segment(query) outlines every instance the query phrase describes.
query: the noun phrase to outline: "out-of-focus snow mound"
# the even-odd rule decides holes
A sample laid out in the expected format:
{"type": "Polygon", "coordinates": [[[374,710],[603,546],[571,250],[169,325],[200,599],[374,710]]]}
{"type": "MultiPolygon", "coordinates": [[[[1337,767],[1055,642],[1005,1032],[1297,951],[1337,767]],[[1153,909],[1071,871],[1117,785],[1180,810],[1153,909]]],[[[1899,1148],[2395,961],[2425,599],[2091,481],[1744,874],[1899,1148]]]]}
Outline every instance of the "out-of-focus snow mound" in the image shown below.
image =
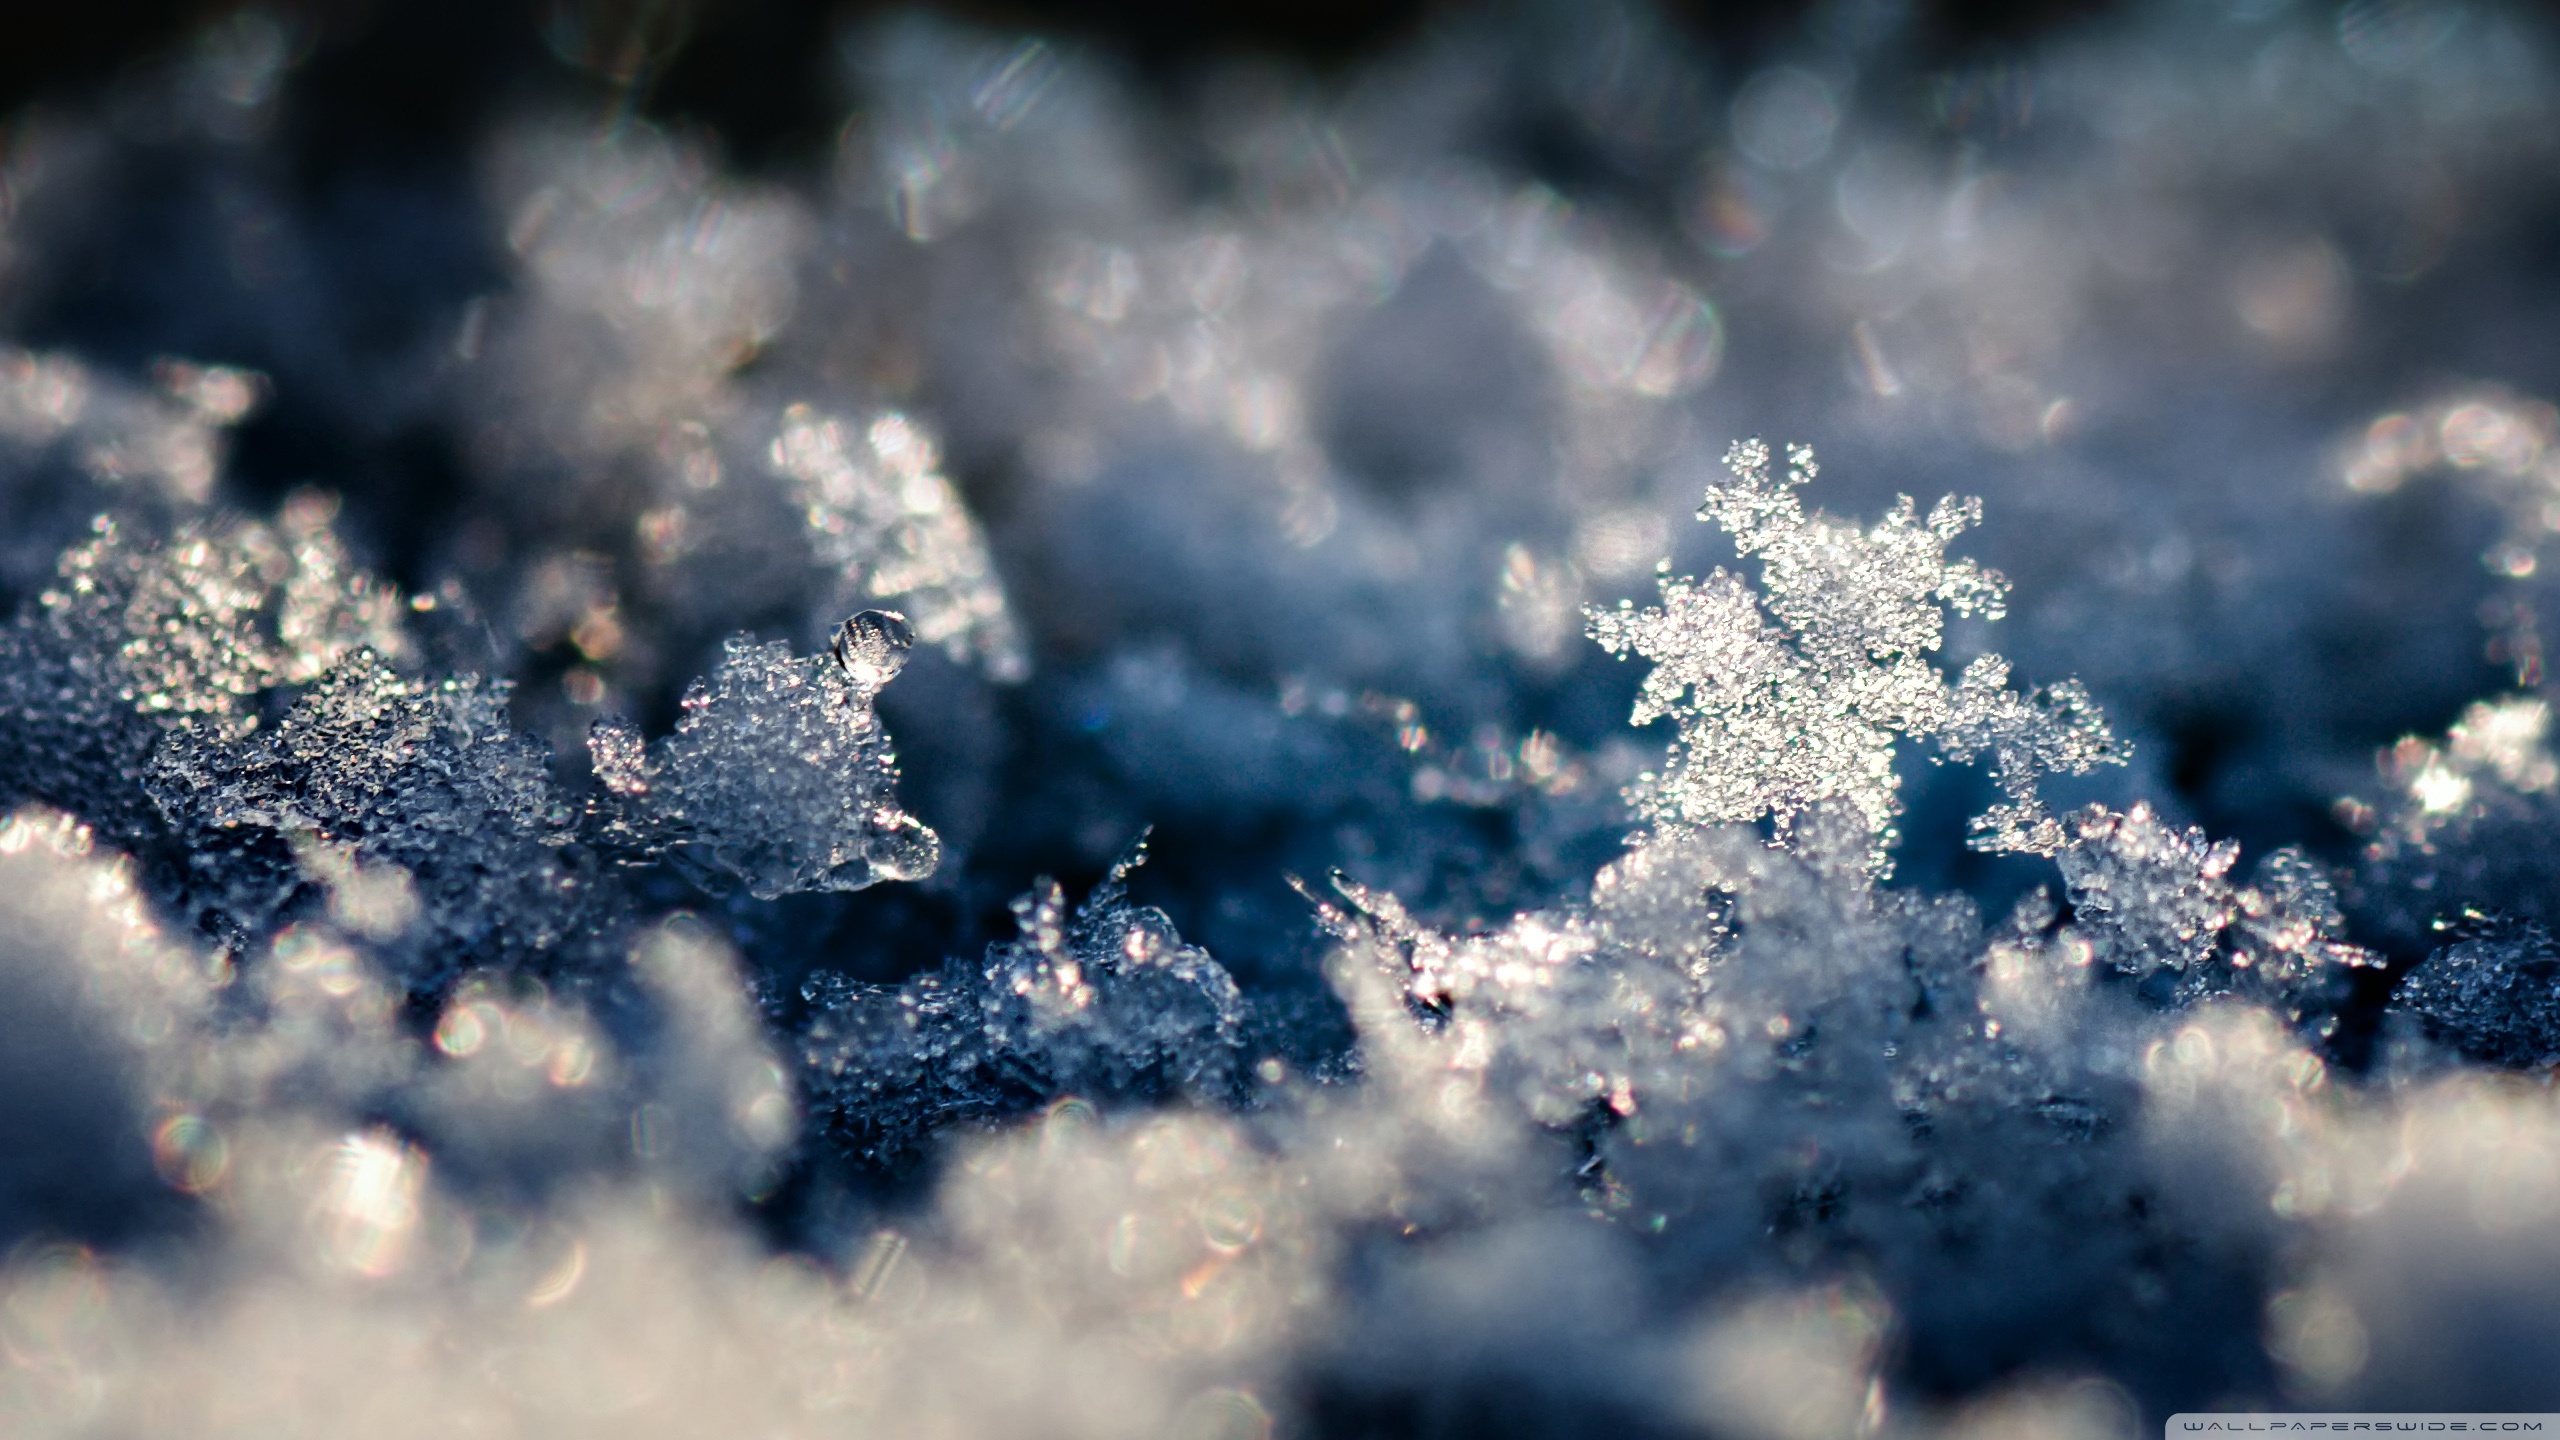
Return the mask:
{"type": "Polygon", "coordinates": [[[349,75],[325,25],[251,7],[150,64],[0,128],[0,1428],[11,1434],[1631,1434],[2110,1437],[2203,1405],[2552,1409],[2560,1364],[2560,788],[2540,624],[2560,500],[2560,378],[2546,329],[2560,48],[2524,10],[2276,1],[2132,10],[1985,54],[1942,49],[1898,6],[1822,5],[1742,46],[1632,7],[1527,4],[1467,14],[1330,75],[1256,61],[1137,71],[1100,48],[900,16],[842,30],[830,144],[750,171],[704,129],[652,124],[639,77],[544,72],[421,159],[344,148],[349,75]]]}

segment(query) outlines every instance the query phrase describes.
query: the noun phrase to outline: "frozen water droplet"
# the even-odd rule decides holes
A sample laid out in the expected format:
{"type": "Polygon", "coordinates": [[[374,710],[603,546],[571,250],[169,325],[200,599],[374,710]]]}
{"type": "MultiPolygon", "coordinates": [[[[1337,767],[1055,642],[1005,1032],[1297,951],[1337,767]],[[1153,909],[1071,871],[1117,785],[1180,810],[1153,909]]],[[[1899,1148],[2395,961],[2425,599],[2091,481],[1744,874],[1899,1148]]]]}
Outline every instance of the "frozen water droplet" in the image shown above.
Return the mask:
{"type": "Polygon", "coordinates": [[[833,645],[833,656],[850,681],[859,689],[875,692],[900,672],[914,643],[913,631],[904,615],[894,610],[867,609],[846,620],[833,645]]]}
{"type": "Polygon", "coordinates": [[[886,808],[877,831],[869,837],[863,849],[862,863],[870,879],[915,881],[929,878],[939,866],[940,842],[934,832],[917,820],[886,808]]]}

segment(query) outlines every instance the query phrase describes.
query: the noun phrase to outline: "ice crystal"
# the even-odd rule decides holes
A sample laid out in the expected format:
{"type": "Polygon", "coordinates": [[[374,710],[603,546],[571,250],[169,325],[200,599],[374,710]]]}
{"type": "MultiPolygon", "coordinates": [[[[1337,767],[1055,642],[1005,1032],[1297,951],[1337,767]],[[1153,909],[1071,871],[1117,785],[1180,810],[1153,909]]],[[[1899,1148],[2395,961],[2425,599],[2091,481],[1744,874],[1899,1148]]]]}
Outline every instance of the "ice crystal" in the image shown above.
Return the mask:
{"type": "Polygon", "coordinates": [[[2538,1068],[2560,1063],[2560,947],[2541,925],[2529,921],[2492,924],[2435,952],[2403,979],[2392,1000],[2392,1014],[2414,1023],[2422,1034],[2471,1060],[2519,1068],[2538,1068]]]}
{"type": "Polygon", "coordinates": [[[309,683],[358,646],[397,660],[408,650],[397,594],[356,568],[327,525],[332,503],[314,495],[288,506],[278,527],[242,521],[208,527],[186,526],[158,545],[135,546],[109,524],[96,540],[65,555],[56,585],[41,600],[69,626],[102,632],[119,627],[126,637],[117,652],[128,676],[118,694],[146,714],[203,718],[234,729],[247,703],[263,689],[309,683]]]}
{"type": "Polygon", "coordinates": [[[823,601],[841,615],[844,600],[894,604],[911,622],[917,637],[1000,680],[1019,680],[1027,671],[1028,657],[978,528],[940,468],[936,442],[916,421],[893,411],[876,417],[854,439],[853,426],[801,404],[786,408],[768,456],[773,469],[786,481],[806,519],[811,544],[822,562],[838,576],[842,592],[823,601]]]}
{"type": "Polygon", "coordinates": [[[2238,841],[2210,841],[2200,827],[2177,828],[2160,820],[2145,802],[2120,813],[2096,805],[2071,818],[2072,841],[2056,856],[2077,916],[2073,927],[2109,966],[2140,981],[2156,980],[2157,997],[2188,1003],[2212,994],[2246,993],[2282,1008],[2294,1019],[2335,1007],[2345,970],[2380,965],[2382,957],[2348,942],[2334,884],[2323,867],[2295,848],[2279,849],[2262,858],[2251,885],[2237,885],[2228,878],[2241,853],[2238,841]]]}
{"type": "Polygon", "coordinates": [[[2234,889],[2226,877],[2241,853],[2238,841],[2210,841],[2198,826],[2179,830],[2161,822],[2146,804],[2119,815],[2097,807],[2074,818],[2075,842],[2058,857],[2074,905],[2093,932],[2108,937],[2107,960],[2121,970],[2141,976],[2161,969],[2182,972],[2201,966],[2236,913],[2234,889]]]}
{"type": "Polygon", "coordinates": [[[797,657],[788,644],[731,639],[713,676],[688,690],[674,734],[645,750],[628,722],[600,720],[589,736],[590,753],[605,790],[628,808],[622,829],[652,851],[662,850],[700,870],[729,877],[763,900],[810,890],[857,890],[882,880],[923,880],[939,864],[940,842],[932,830],[896,805],[896,758],[873,706],[879,691],[902,669],[915,638],[902,615],[868,609],[846,620],[830,657],[797,657]]]}
{"type": "Polygon", "coordinates": [[[1697,1045],[1714,1028],[1703,1004],[1702,969],[1655,956],[1612,952],[1604,922],[1573,913],[1521,916],[1495,934],[1451,938],[1415,922],[1397,897],[1343,880],[1336,883],[1350,910],[1323,907],[1324,923],[1345,946],[1333,978],[1374,1044],[1387,1041],[1378,1028],[1422,1019],[1450,1069],[1535,1124],[1565,1128],[1593,1114],[1624,1116],[1669,1084],[1679,1050],[1697,1045]],[[1362,993],[1381,981],[1399,1004],[1384,1009],[1362,993]]]}
{"type": "Polygon", "coordinates": [[[2336,1005],[2343,969],[2370,969],[2385,964],[2382,954],[2350,941],[2333,871],[2296,847],[2282,847],[2263,856],[2252,872],[2252,883],[2237,894],[2240,915],[2232,941],[2232,964],[2255,975],[2256,987],[2247,991],[2300,1017],[2307,1009],[2336,1005]]]}
{"type": "MultiPolygon", "coordinates": [[[[0,771],[15,792],[73,805],[79,796],[124,792],[165,729],[190,722],[235,737],[255,724],[255,706],[262,693],[312,680],[358,646],[397,656],[407,651],[395,592],[355,567],[329,526],[329,503],[307,494],[288,506],[278,525],[237,519],[187,523],[155,542],[102,518],[91,538],[61,555],[52,585],[0,635],[0,725],[11,737],[0,771]]],[[[150,812],[127,805],[110,824],[128,844],[150,812]]]]}
{"type": "Polygon", "coordinates": [[[208,496],[221,451],[218,425],[200,424],[179,405],[94,370],[68,355],[31,352],[0,343],[0,587],[17,597],[40,586],[62,549],[75,542],[95,514],[112,508],[133,517],[169,518],[194,512],[208,496]]]}
{"type": "MultiPolygon", "coordinates": [[[[146,779],[153,799],[174,825],[210,832],[257,830],[316,850],[316,878],[336,877],[340,908],[373,918],[364,928],[384,930],[405,910],[417,923],[381,937],[398,961],[397,977],[416,993],[433,993],[473,964],[541,972],[571,967],[618,928],[610,894],[597,881],[592,860],[576,847],[576,812],[554,783],[542,747],[511,731],[504,683],[467,678],[432,681],[407,678],[369,649],[355,651],[313,685],[274,724],[235,738],[205,726],[178,732],[153,756],[146,779]],[[358,898],[346,889],[372,866],[395,866],[409,877],[410,901],[358,898]]],[[[264,916],[238,916],[253,931],[264,916]]],[[[403,888],[386,874],[373,883],[403,888]]]]}
{"type": "Polygon", "coordinates": [[[2530,1408],[2560,1368],[2560,1101],[2516,1070],[2554,1059],[2555,777],[2534,636],[2560,511],[2560,419],[2494,384],[2353,424],[2346,504],[2306,448],[2393,365],[2516,352],[2532,327],[2480,300],[2532,293],[2560,91],[2546,41],[2492,4],[2413,24],[2389,5],[2164,7],[1976,59],[1853,5],[1793,57],[1722,69],[1649,9],[1526,4],[1461,15],[1338,85],[1170,57],[1142,92],[1078,44],[864,20],[825,45],[844,105],[753,136],[662,132],[655,113],[730,114],[684,31],[554,5],[549,50],[619,99],[608,118],[412,127],[397,165],[369,151],[379,19],[317,43],[297,7],[238,8],[182,46],[0,125],[0,327],[52,349],[0,348],[1,786],[0,1008],[0,1415],[29,1435],[263,1430],[1127,1435],[1729,1433],[1744,1440],[2126,1434],[2195,1403],[2530,1408]],[[1858,520],[1816,514],[1758,445],[1705,500],[1744,561],[1610,611],[1668,544],[1715,425],[1754,412],[1987,496],[1858,520]],[[2317,814],[2375,749],[2487,689],[2480,626],[2522,690],[2387,751],[2378,798],[2331,811],[2368,849],[2342,901],[2317,814]],[[1972,780],[1898,788],[1911,743],[1989,771],[1988,863],[1932,852],[1972,780]],[[1578,625],[1653,666],[1638,713],[1678,722],[1667,763],[1650,763],[1578,625]],[[2052,777],[2116,757],[2093,696],[2146,758],[2064,806],[2052,777]],[[2036,691],[1974,648],[2004,597],[2016,577],[2015,674],[2090,677],[2036,691]],[[127,364],[171,346],[270,368],[277,407],[229,445],[268,380],[228,365],[127,364]],[[1151,820],[1161,868],[1072,890],[1151,820]],[[2392,1009],[2348,918],[2411,970],[2392,1009]],[[1311,938],[1283,877],[1335,871],[1311,938]]]}
{"type": "Polygon", "coordinates": [[[1719,524],[1744,556],[1760,556],[1764,595],[1721,567],[1704,580],[1665,575],[1660,608],[1589,611],[1591,635],[1609,652],[1652,660],[1632,718],[1639,726],[1670,715],[1680,724],[1668,766],[1629,789],[1628,801],[1657,826],[1692,826],[1772,819],[1783,839],[1807,807],[1834,798],[1851,804],[1871,834],[1869,865],[1881,868],[1899,807],[1895,757],[1898,738],[1931,738],[1957,760],[1988,752],[2006,801],[1974,822],[1979,848],[2051,853],[2063,844],[2062,830],[2037,800],[2036,781],[2046,773],[2078,774],[2121,757],[2087,693],[2071,681],[2023,696],[2007,688],[2008,664],[1995,654],[1979,657],[1952,686],[1930,660],[1943,638],[1946,611],[1995,619],[2003,613],[2006,581],[1968,560],[1945,558],[1945,544],[1979,519],[1979,502],[1946,498],[1923,519],[1907,496],[1870,530],[1803,508],[1795,492],[1817,473],[1810,449],[1793,448],[1784,480],[1772,479],[1768,447],[1752,440],[1736,444],[1726,458],[1733,481],[1711,486],[1698,518],[1719,524]]]}
{"type": "MultiPolygon", "coordinates": [[[[2073,1257],[2012,1303],[2060,1318],[2144,1244],[2113,1218],[2134,1183],[2114,1138],[2134,1105],[2121,1080],[2148,1022],[2116,1008],[2034,906],[1987,937],[1968,901],[1877,889],[1864,871],[1864,820],[1843,800],[1816,805],[1800,827],[1810,857],[1773,849],[1736,825],[1649,834],[1598,879],[1590,908],[1517,917],[1498,933],[1450,938],[1414,924],[1392,897],[1345,885],[1353,909],[1330,917],[1344,944],[1333,973],[1361,1030],[1367,1082],[1440,1122],[1458,1146],[1517,1124],[1553,1137],[1590,1211],[1667,1238],[1647,1253],[1658,1273],[1721,1266],[1737,1245],[1817,1268],[1848,1254],[1887,1254],[1895,1294],[1924,1297],[1960,1269],[1951,1254],[1981,1242],[2073,1257]]],[[[1927,1322],[1963,1326],[1959,1301],[1927,1322]]]]}
{"type": "Polygon", "coordinates": [[[1230,1097],[1243,1077],[1244,1003],[1229,973],[1204,951],[1184,943],[1163,912],[1127,900],[1125,878],[1143,859],[1143,844],[1125,855],[1071,916],[1060,886],[1046,879],[1012,903],[1020,935],[989,948],[981,962],[953,961],[899,986],[865,985],[831,973],[815,977],[803,993],[813,1011],[802,1050],[814,1111],[857,1152],[876,1161],[895,1160],[943,1125],[995,1117],[1064,1095],[1101,1100],[1187,1096],[1210,1101],[1230,1097]]]}

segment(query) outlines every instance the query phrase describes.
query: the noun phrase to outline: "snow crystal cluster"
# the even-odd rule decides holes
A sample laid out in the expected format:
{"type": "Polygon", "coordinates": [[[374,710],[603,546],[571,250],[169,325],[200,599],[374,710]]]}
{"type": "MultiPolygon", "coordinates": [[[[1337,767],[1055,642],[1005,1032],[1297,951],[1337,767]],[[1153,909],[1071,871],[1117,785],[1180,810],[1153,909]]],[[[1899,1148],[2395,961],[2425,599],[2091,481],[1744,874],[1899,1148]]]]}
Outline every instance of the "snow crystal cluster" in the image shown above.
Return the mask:
{"type": "Polygon", "coordinates": [[[762,164],[662,104],[603,7],[563,7],[520,85],[426,161],[366,149],[368,44],[288,9],[245,8],[0,132],[0,1430],[13,1435],[1707,1435],[1739,1440],[2131,1435],[2198,1408],[2560,1409],[2560,776],[2541,641],[2560,479],[2546,335],[2560,40],[2525,11],[2294,3],[2136,9],[2037,32],[1983,59],[1894,6],[1826,5],[1742,39],[1631,6],[1513,4],[1446,18],[1336,72],[1258,61],[1139,72],[1102,45],[874,16],[830,34],[823,145],[762,164]]]}
{"type": "Polygon", "coordinates": [[[1895,737],[1937,737],[1951,757],[1966,761],[1988,750],[2007,801],[1977,822],[1983,848],[2051,853],[2061,847],[2061,828],[2038,803],[2034,781],[2043,770],[2083,773],[2111,756],[2109,734],[2082,687],[2068,681],[2029,700],[2007,691],[2008,663],[1996,654],[1980,655],[1951,686],[1929,659],[1942,642],[1946,611],[1997,619],[2004,611],[2005,581],[1970,562],[1944,559],[1945,544],[1979,519],[1979,502],[1946,498],[1922,521],[1907,496],[1870,532],[1803,509],[1794,491],[1817,473],[1811,449],[1795,448],[1784,483],[1771,480],[1766,445],[1750,440],[1726,457],[1736,483],[1712,487],[1701,515],[1732,533],[1740,554],[1761,556],[1774,628],[1761,618],[1760,599],[1746,582],[1720,569],[1703,582],[1666,578],[1661,609],[1594,614],[1592,637],[1611,653],[1635,653],[1653,661],[1633,718],[1640,725],[1673,714],[1683,722],[1669,772],[1628,797],[1637,814],[1661,824],[1746,823],[1771,816],[1783,843],[1804,807],[1835,799],[1857,811],[1875,837],[1869,861],[1881,866],[1896,804],[1895,737]]]}
{"type": "Polygon", "coordinates": [[[868,609],[847,620],[828,659],[795,658],[787,644],[730,643],[709,684],[689,688],[675,731],[648,749],[628,722],[600,718],[588,741],[601,787],[635,813],[624,825],[642,849],[667,849],[739,880],[761,900],[809,890],[855,890],[880,880],[921,880],[938,864],[938,837],[894,804],[895,761],[872,707],[877,695],[902,667],[915,638],[903,615],[868,609]]]}

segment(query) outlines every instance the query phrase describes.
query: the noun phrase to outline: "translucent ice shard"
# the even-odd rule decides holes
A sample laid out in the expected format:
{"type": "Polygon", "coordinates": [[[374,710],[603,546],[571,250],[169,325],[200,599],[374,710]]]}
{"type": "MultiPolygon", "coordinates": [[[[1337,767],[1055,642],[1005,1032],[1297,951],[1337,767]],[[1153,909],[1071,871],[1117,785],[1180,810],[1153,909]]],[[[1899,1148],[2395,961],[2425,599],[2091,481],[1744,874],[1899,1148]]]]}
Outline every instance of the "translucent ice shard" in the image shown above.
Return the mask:
{"type": "Polygon", "coordinates": [[[1946,498],[1923,519],[1907,496],[1872,529],[1803,508],[1795,492],[1817,473],[1810,449],[1795,447],[1784,480],[1773,478],[1765,444],[1738,442],[1726,457],[1733,480],[1711,487],[1699,515],[1731,533],[1739,553],[1762,560],[1762,591],[1720,568],[1704,580],[1665,576],[1660,608],[1588,611],[1591,635],[1608,651],[1654,661],[1632,716],[1637,725],[1672,716],[1680,727],[1665,772],[1641,778],[1627,797],[1643,817],[1661,827],[1773,820],[1783,840],[1801,813],[1825,799],[1847,801],[1871,832],[1870,865],[1881,869],[1899,807],[1894,759],[1899,738],[1932,738],[1959,760],[1987,751],[2008,800],[1975,824],[1981,848],[2052,853],[2063,837],[2036,797],[2035,780],[2044,773],[2081,773],[2121,756],[2092,702],[2075,684],[2023,696],[2007,689],[2008,664],[1996,656],[1981,657],[1951,686],[1930,659],[1942,641],[1946,613],[2002,615],[2006,581],[1968,560],[1946,558],[1945,545],[1979,518],[1979,502],[1946,498]]]}
{"type": "Polygon", "coordinates": [[[2331,871],[2294,847],[2283,847],[2263,857],[2253,871],[2251,884],[2238,893],[2240,916],[2233,935],[2234,963],[2256,977],[2254,993],[2298,1019],[2339,1004],[2343,970],[2381,966],[2384,956],[2346,940],[2346,924],[2331,871]]]}
{"type": "Polygon", "coordinates": [[[740,881],[760,899],[807,891],[860,889],[883,880],[917,880],[931,875],[941,859],[939,837],[895,802],[896,759],[872,703],[902,668],[915,638],[903,615],[869,609],[847,620],[829,657],[797,657],[787,644],[732,639],[715,674],[689,689],[674,734],[650,748],[624,722],[600,721],[588,739],[598,778],[625,809],[614,823],[619,835],[647,850],[662,851],[693,867],[740,881]]]}
{"type": "Polygon", "coordinates": [[[1163,912],[1127,901],[1125,878],[1143,859],[1143,844],[1130,850],[1068,921],[1060,888],[1049,881],[1013,903],[1022,934],[1009,945],[991,948],[981,972],[986,987],[980,1009],[987,1038],[997,1052],[1034,1058],[1053,1090],[1100,1095],[1214,1094],[1236,1081],[1243,1003],[1229,974],[1202,949],[1185,944],[1163,912]]]}
{"type": "Polygon", "coordinates": [[[255,725],[257,697],[276,687],[307,683],[359,646],[393,657],[406,652],[397,593],[355,567],[329,526],[331,504],[308,493],[289,502],[277,524],[231,519],[184,523],[158,539],[102,519],[88,540],[59,557],[51,585],[0,633],[0,789],[70,808],[124,846],[155,824],[150,804],[132,783],[167,730],[189,726],[234,739],[255,725]]]}
{"type": "Polygon", "coordinates": [[[306,495],[288,506],[280,525],[235,521],[183,525],[162,543],[132,539],[112,522],[101,522],[93,539],[60,558],[56,583],[41,596],[42,622],[70,643],[111,647],[119,670],[116,695],[146,713],[236,725],[250,696],[275,685],[308,683],[358,645],[395,657],[405,652],[396,593],[356,568],[328,526],[332,503],[306,495]]]}
{"type": "Polygon", "coordinates": [[[2184,972],[2202,966],[2236,911],[2235,888],[2226,877],[2241,853],[2238,841],[2212,842],[2199,827],[2176,828],[2159,821],[2148,805],[2138,804],[2121,814],[2094,807],[2075,818],[2075,842],[2057,857],[2084,927],[2106,938],[2105,959],[2125,972],[2144,975],[2160,969],[2184,972]]]}

